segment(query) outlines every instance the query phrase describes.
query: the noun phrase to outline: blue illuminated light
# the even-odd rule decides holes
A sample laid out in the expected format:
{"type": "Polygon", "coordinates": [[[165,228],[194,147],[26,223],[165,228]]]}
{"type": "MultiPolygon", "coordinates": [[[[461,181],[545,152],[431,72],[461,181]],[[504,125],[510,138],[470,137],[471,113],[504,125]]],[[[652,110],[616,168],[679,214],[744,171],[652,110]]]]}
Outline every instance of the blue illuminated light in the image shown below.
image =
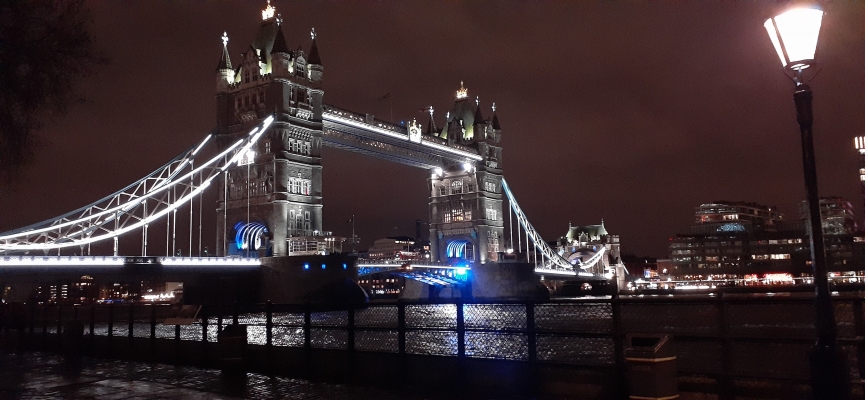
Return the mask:
{"type": "Polygon", "coordinates": [[[347,264],[343,263],[343,268],[344,270],[347,269],[347,264]]]}
{"type": "Polygon", "coordinates": [[[238,250],[257,250],[262,244],[262,236],[268,232],[268,230],[265,225],[259,222],[253,222],[247,223],[240,221],[235,224],[234,228],[236,232],[235,237],[236,246],[238,250]]]}
{"type": "Polygon", "coordinates": [[[461,275],[465,275],[467,271],[465,267],[460,267],[456,269],[456,274],[461,275]]]}
{"type": "Polygon", "coordinates": [[[304,263],[304,268],[305,270],[309,270],[309,265],[307,262],[305,265],[304,263]]]}
{"type": "Polygon", "coordinates": [[[322,264],[321,267],[322,269],[326,269],[326,264],[322,264]]]}

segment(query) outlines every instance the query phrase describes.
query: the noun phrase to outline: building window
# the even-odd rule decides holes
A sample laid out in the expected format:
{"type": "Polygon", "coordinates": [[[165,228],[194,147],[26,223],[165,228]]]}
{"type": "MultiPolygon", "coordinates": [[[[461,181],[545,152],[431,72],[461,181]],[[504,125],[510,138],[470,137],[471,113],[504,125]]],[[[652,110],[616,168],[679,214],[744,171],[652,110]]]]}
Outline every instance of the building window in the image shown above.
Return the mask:
{"type": "Polygon", "coordinates": [[[485,190],[489,192],[495,192],[495,187],[496,187],[495,183],[487,181],[484,183],[485,190]]]}
{"type": "Polygon", "coordinates": [[[309,179],[295,178],[289,178],[288,187],[288,192],[295,194],[309,195],[311,190],[311,182],[309,179]]]}
{"type": "Polygon", "coordinates": [[[446,186],[442,185],[438,186],[437,187],[439,196],[444,196],[447,194],[446,191],[446,186]]]}
{"type": "Polygon", "coordinates": [[[496,221],[498,216],[497,210],[496,210],[491,207],[487,207],[486,210],[486,219],[490,220],[491,221],[496,221]]]}
{"type": "Polygon", "coordinates": [[[463,193],[463,182],[460,180],[455,180],[451,182],[451,194],[459,194],[463,193]]]}
{"type": "Polygon", "coordinates": [[[475,187],[474,183],[471,183],[471,182],[467,184],[466,188],[466,192],[468,193],[475,192],[475,187]]]}
{"type": "Polygon", "coordinates": [[[265,153],[270,153],[271,151],[271,143],[272,142],[268,141],[266,142],[265,143],[265,153]]]}

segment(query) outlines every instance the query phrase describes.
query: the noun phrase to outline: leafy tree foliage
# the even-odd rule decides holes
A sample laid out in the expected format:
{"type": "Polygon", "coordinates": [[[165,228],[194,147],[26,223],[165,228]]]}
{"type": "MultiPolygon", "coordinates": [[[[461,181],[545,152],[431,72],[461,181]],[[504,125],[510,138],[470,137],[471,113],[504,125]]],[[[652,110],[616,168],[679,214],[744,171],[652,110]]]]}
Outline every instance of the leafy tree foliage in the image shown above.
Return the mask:
{"type": "Polygon", "coordinates": [[[65,114],[71,106],[84,100],[74,92],[74,84],[91,73],[96,66],[107,62],[94,48],[92,39],[87,29],[91,17],[82,0],[0,0],[0,183],[13,183],[24,167],[31,162],[38,140],[34,134],[48,123],[65,114]]]}

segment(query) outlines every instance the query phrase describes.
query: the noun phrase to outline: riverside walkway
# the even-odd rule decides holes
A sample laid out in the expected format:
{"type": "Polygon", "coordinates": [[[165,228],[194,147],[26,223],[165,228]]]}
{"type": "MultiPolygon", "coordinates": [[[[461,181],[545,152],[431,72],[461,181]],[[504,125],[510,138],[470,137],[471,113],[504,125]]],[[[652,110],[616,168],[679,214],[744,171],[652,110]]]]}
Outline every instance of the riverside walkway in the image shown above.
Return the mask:
{"type": "MultiPolygon", "coordinates": [[[[225,375],[219,370],[162,364],[102,359],[84,357],[78,366],[69,366],[60,355],[41,352],[25,352],[16,354],[0,353],[0,398],[5,399],[238,399],[358,399],[421,399],[396,390],[350,386],[282,377],[271,377],[256,373],[248,373],[238,376],[225,375]]],[[[428,399],[437,397],[423,396],[428,399]]]]}

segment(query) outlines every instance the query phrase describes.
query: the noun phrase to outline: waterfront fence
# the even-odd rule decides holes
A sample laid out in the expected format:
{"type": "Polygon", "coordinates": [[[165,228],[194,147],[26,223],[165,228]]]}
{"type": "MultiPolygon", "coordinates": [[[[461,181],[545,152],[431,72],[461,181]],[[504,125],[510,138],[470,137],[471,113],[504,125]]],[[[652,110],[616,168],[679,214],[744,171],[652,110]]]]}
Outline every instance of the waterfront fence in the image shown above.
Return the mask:
{"type": "MultiPolygon", "coordinates": [[[[81,320],[87,337],[106,337],[113,341],[143,338],[158,340],[217,342],[217,333],[227,324],[247,324],[247,344],[255,346],[324,349],[352,352],[373,352],[465,358],[499,359],[538,365],[551,365],[624,371],[625,336],[629,334],[669,334],[674,338],[680,376],[708,376],[728,387],[733,379],[756,379],[808,383],[809,373],[807,352],[816,340],[814,302],[812,297],[751,297],[730,295],[713,297],[636,297],[557,300],[542,302],[520,301],[474,302],[417,302],[373,303],[364,308],[338,311],[321,311],[310,305],[203,306],[196,320],[188,325],[166,325],[162,323],[177,311],[170,305],[132,304],[87,305],[4,305],[3,327],[34,337],[56,335],[68,321],[81,320]]],[[[865,379],[865,317],[862,297],[834,296],[834,300],[839,340],[849,357],[851,379],[865,379]]]]}

